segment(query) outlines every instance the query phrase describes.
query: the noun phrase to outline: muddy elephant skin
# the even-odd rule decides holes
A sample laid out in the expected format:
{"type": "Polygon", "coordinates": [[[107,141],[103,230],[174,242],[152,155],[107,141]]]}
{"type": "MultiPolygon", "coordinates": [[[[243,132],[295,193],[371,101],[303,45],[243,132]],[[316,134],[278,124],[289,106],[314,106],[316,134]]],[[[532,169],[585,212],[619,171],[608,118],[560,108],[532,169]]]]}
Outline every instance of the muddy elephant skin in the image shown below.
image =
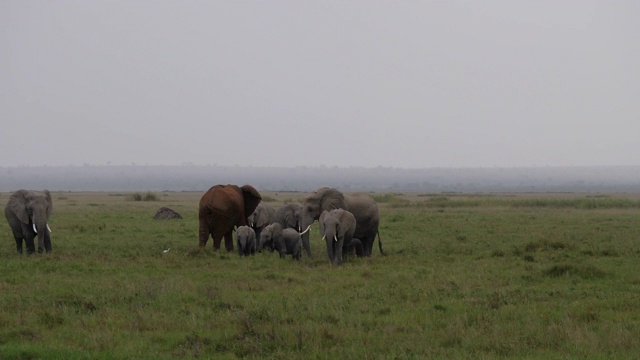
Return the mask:
{"type": "Polygon", "coordinates": [[[199,247],[205,247],[209,237],[212,236],[214,249],[219,249],[223,236],[225,240],[225,246],[227,251],[233,251],[233,228],[247,225],[247,218],[255,209],[261,200],[261,196],[257,190],[250,185],[240,186],[227,184],[229,185],[216,185],[212,187],[202,196],[199,206],[199,247]]]}

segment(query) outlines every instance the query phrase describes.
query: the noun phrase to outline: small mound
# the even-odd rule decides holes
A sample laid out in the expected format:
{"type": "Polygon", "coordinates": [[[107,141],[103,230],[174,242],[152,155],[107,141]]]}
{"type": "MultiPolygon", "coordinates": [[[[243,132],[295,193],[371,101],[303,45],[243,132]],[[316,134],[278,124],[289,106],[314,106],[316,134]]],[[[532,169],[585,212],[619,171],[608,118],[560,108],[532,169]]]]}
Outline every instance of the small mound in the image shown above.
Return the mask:
{"type": "Polygon", "coordinates": [[[161,207],[156,213],[154,217],[152,218],[155,220],[163,220],[178,219],[182,219],[182,216],[178,213],[171,209],[166,207],[161,207]]]}

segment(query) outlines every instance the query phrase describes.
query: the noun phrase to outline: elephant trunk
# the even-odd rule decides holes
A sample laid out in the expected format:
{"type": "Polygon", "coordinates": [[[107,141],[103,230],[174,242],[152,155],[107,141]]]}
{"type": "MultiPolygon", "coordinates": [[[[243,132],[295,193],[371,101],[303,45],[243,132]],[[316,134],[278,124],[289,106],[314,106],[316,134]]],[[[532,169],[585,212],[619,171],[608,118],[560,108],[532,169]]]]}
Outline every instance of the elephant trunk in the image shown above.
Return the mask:
{"type": "Polygon", "coordinates": [[[34,216],[33,221],[33,227],[34,231],[37,235],[38,239],[38,252],[42,252],[44,248],[45,237],[50,229],[48,225],[46,216],[43,214],[39,216],[34,216]]]}
{"type": "Polygon", "coordinates": [[[335,255],[335,251],[333,239],[331,236],[326,236],[326,233],[324,237],[323,235],[323,239],[326,243],[327,251],[327,255],[330,263],[334,262],[335,255]]]}
{"type": "Polygon", "coordinates": [[[310,227],[317,218],[309,217],[302,216],[298,224],[299,226],[298,230],[301,234],[301,239],[303,247],[309,257],[311,257],[310,244],[310,230],[309,232],[310,227]]]}

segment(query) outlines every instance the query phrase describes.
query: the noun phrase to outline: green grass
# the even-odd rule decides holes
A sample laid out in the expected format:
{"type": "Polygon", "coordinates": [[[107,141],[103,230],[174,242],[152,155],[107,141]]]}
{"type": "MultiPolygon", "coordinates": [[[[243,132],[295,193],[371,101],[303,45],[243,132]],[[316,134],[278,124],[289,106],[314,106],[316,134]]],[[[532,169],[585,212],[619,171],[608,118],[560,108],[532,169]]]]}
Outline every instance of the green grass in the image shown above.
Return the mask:
{"type": "MultiPolygon", "coordinates": [[[[211,251],[211,239],[204,252],[197,249],[197,206],[201,193],[161,193],[155,201],[130,201],[131,194],[83,193],[53,193],[54,214],[51,220],[53,249],[52,254],[17,255],[6,221],[0,221],[0,359],[175,359],[194,358],[353,359],[475,358],[559,358],[632,359],[640,350],[640,271],[640,209],[634,196],[451,194],[375,194],[382,214],[380,232],[387,257],[374,250],[373,258],[348,258],[342,267],[330,267],[316,225],[311,236],[314,257],[297,262],[265,253],[244,259],[233,253],[211,251]],[[156,221],[151,219],[161,205],[179,211],[184,220],[156,221]]],[[[298,195],[267,193],[275,207],[298,195]]],[[[9,197],[0,193],[1,204],[9,197]]]]}

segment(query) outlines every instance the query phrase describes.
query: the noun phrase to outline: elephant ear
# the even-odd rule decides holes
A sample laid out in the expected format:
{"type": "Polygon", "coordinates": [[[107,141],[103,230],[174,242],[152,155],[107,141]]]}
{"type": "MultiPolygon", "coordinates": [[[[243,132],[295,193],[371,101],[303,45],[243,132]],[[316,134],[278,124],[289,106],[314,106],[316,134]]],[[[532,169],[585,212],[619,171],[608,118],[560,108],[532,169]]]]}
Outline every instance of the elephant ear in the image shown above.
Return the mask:
{"type": "Polygon", "coordinates": [[[298,223],[298,218],[296,218],[300,215],[294,210],[295,211],[288,211],[284,212],[284,219],[287,225],[290,226],[296,226],[294,225],[298,223]]]}
{"type": "Polygon", "coordinates": [[[256,208],[262,199],[260,194],[255,188],[250,185],[245,185],[241,187],[244,203],[244,212],[247,217],[254,212],[256,208]]]}
{"type": "Polygon", "coordinates": [[[11,196],[8,203],[10,209],[22,223],[29,224],[29,216],[27,212],[26,206],[27,202],[27,197],[29,193],[27,190],[19,190],[14,193],[11,196]]]}
{"type": "Polygon", "coordinates": [[[52,199],[49,190],[45,189],[41,192],[47,197],[48,203],[47,211],[46,213],[47,219],[51,216],[53,208],[52,203],[52,199]]]}

